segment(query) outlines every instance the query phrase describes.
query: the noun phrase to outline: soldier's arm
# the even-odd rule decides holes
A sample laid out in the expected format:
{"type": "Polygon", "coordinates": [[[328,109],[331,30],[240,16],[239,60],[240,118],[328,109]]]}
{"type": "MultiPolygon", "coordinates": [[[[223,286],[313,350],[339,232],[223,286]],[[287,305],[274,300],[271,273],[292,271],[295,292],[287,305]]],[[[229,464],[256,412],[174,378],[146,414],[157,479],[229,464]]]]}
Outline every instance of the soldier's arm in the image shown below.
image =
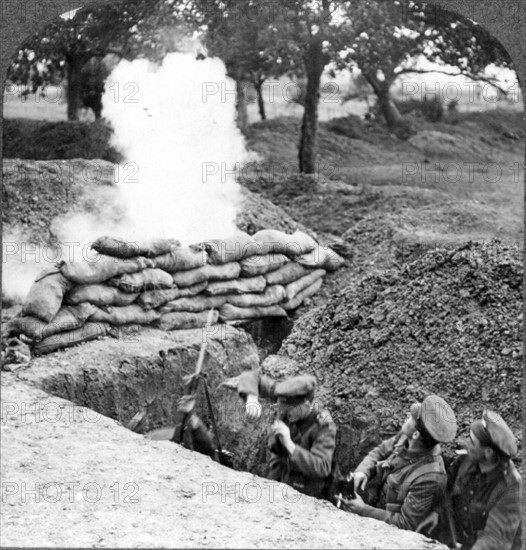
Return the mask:
{"type": "Polygon", "coordinates": [[[417,527],[428,515],[432,510],[434,505],[445,486],[445,474],[432,474],[430,475],[422,475],[412,484],[402,505],[398,511],[390,511],[381,509],[366,505],[360,515],[374,518],[395,526],[401,529],[416,531],[417,527]]]}
{"type": "Polygon", "coordinates": [[[503,550],[511,550],[515,536],[521,520],[521,484],[517,483],[513,483],[509,485],[504,493],[489,512],[486,524],[484,529],[477,538],[472,550],[492,550],[496,548],[503,550]]]}
{"type": "Polygon", "coordinates": [[[328,476],[331,471],[332,459],[335,447],[336,426],[332,420],[321,425],[317,436],[310,450],[305,449],[296,444],[294,451],[289,457],[291,468],[295,471],[299,472],[310,478],[317,478],[321,479],[328,476]]]}
{"type": "Polygon", "coordinates": [[[379,461],[384,460],[393,452],[394,446],[401,436],[398,434],[384,441],[378,446],[368,453],[368,454],[361,462],[355,470],[355,472],[362,472],[370,479],[376,474],[376,465],[379,461]]]}
{"type": "Polygon", "coordinates": [[[241,397],[246,399],[247,395],[252,395],[266,397],[273,399],[276,382],[270,377],[266,375],[260,375],[259,370],[244,371],[239,377],[238,386],[238,393],[241,397]]]}

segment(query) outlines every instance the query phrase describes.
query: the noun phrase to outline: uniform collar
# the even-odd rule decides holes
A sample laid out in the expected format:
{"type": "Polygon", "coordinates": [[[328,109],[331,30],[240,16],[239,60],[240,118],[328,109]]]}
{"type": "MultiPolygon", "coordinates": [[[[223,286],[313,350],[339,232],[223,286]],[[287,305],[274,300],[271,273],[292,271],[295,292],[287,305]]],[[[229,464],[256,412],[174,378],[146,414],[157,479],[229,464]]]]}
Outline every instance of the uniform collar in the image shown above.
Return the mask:
{"type": "Polygon", "coordinates": [[[491,470],[486,472],[482,472],[480,468],[479,464],[471,460],[468,455],[464,458],[465,462],[465,466],[464,467],[466,472],[479,475],[484,477],[489,480],[500,477],[507,478],[509,473],[511,473],[514,467],[514,465],[511,459],[504,460],[495,468],[491,470]]]}
{"type": "Polygon", "coordinates": [[[415,461],[425,456],[436,456],[441,454],[441,449],[440,444],[437,444],[430,449],[417,450],[417,451],[409,449],[409,440],[407,436],[402,433],[396,445],[399,449],[399,453],[403,453],[410,461],[415,461]]]}

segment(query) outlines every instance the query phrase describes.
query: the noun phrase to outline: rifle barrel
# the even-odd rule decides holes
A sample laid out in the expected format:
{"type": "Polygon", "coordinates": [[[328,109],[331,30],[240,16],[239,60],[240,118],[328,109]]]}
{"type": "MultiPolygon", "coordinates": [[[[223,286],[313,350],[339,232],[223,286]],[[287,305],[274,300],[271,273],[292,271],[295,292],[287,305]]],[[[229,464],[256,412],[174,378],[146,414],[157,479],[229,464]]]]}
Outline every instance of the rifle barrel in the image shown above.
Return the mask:
{"type": "MultiPolygon", "coordinates": [[[[199,378],[204,360],[207,342],[207,338],[205,330],[203,330],[203,338],[195,370],[195,375],[185,393],[186,395],[195,393],[197,389],[199,378]]],[[[183,440],[184,430],[190,415],[189,413],[184,413],[180,421],[176,424],[171,441],[182,444],[183,440]]],[[[206,329],[212,322],[214,309],[212,307],[208,314],[206,323],[204,329],[206,329]]]]}

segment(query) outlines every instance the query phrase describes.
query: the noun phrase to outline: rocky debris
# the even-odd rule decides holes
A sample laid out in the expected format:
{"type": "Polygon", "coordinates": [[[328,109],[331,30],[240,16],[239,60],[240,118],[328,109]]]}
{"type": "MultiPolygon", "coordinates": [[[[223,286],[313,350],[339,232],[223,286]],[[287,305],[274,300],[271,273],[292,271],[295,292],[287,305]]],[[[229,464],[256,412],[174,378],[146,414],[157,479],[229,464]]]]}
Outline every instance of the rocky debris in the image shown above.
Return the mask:
{"type": "Polygon", "coordinates": [[[346,288],[322,306],[301,317],[279,352],[296,359],[300,370],[314,374],[321,385],[320,397],[330,409],[339,426],[364,427],[356,432],[347,466],[355,466],[358,459],[376,439],[395,434],[410,403],[435,392],[450,402],[457,414],[461,435],[466,435],[469,424],[486,407],[497,411],[505,418],[521,442],[522,324],[522,254],[520,249],[497,241],[484,242],[471,242],[461,246],[431,250],[401,269],[375,273],[346,288]]]}
{"type": "Polygon", "coordinates": [[[5,351],[2,352],[2,358],[1,362],[2,366],[2,370],[11,371],[17,370],[17,369],[29,366],[31,359],[31,349],[17,338],[11,338],[7,340],[5,351]]]}

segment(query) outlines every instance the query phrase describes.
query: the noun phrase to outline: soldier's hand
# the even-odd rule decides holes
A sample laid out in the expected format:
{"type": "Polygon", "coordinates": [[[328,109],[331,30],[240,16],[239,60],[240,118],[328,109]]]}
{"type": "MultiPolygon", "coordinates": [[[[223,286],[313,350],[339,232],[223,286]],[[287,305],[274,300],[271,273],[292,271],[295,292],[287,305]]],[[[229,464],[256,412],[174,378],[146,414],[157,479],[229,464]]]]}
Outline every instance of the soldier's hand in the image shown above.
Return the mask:
{"type": "Polygon", "coordinates": [[[366,486],[368,481],[368,477],[365,473],[361,472],[355,472],[353,475],[355,485],[356,489],[364,490],[366,486]]]}
{"type": "Polygon", "coordinates": [[[360,514],[365,506],[365,504],[363,500],[357,493],[355,499],[346,499],[339,495],[335,495],[336,501],[341,504],[341,508],[346,511],[358,514],[360,514]]]}
{"type": "Polygon", "coordinates": [[[192,395],[185,395],[180,398],[178,402],[178,410],[184,412],[184,413],[188,413],[192,412],[195,407],[195,397],[192,393],[192,395]]]}
{"type": "Polygon", "coordinates": [[[417,526],[416,531],[418,533],[424,532],[425,533],[432,533],[437,526],[439,521],[439,516],[437,512],[433,511],[417,526]]]}
{"type": "Polygon", "coordinates": [[[257,396],[252,394],[248,394],[246,401],[245,412],[247,419],[252,420],[256,420],[261,416],[262,408],[257,396]]]}
{"type": "Polygon", "coordinates": [[[276,420],[271,427],[271,431],[272,435],[279,438],[284,446],[291,455],[294,451],[295,445],[291,438],[290,434],[290,430],[288,426],[284,422],[280,420],[276,420]]]}
{"type": "Polygon", "coordinates": [[[275,420],[271,427],[272,433],[276,435],[282,437],[283,442],[290,440],[290,430],[288,426],[284,422],[280,420],[275,420]]]}

